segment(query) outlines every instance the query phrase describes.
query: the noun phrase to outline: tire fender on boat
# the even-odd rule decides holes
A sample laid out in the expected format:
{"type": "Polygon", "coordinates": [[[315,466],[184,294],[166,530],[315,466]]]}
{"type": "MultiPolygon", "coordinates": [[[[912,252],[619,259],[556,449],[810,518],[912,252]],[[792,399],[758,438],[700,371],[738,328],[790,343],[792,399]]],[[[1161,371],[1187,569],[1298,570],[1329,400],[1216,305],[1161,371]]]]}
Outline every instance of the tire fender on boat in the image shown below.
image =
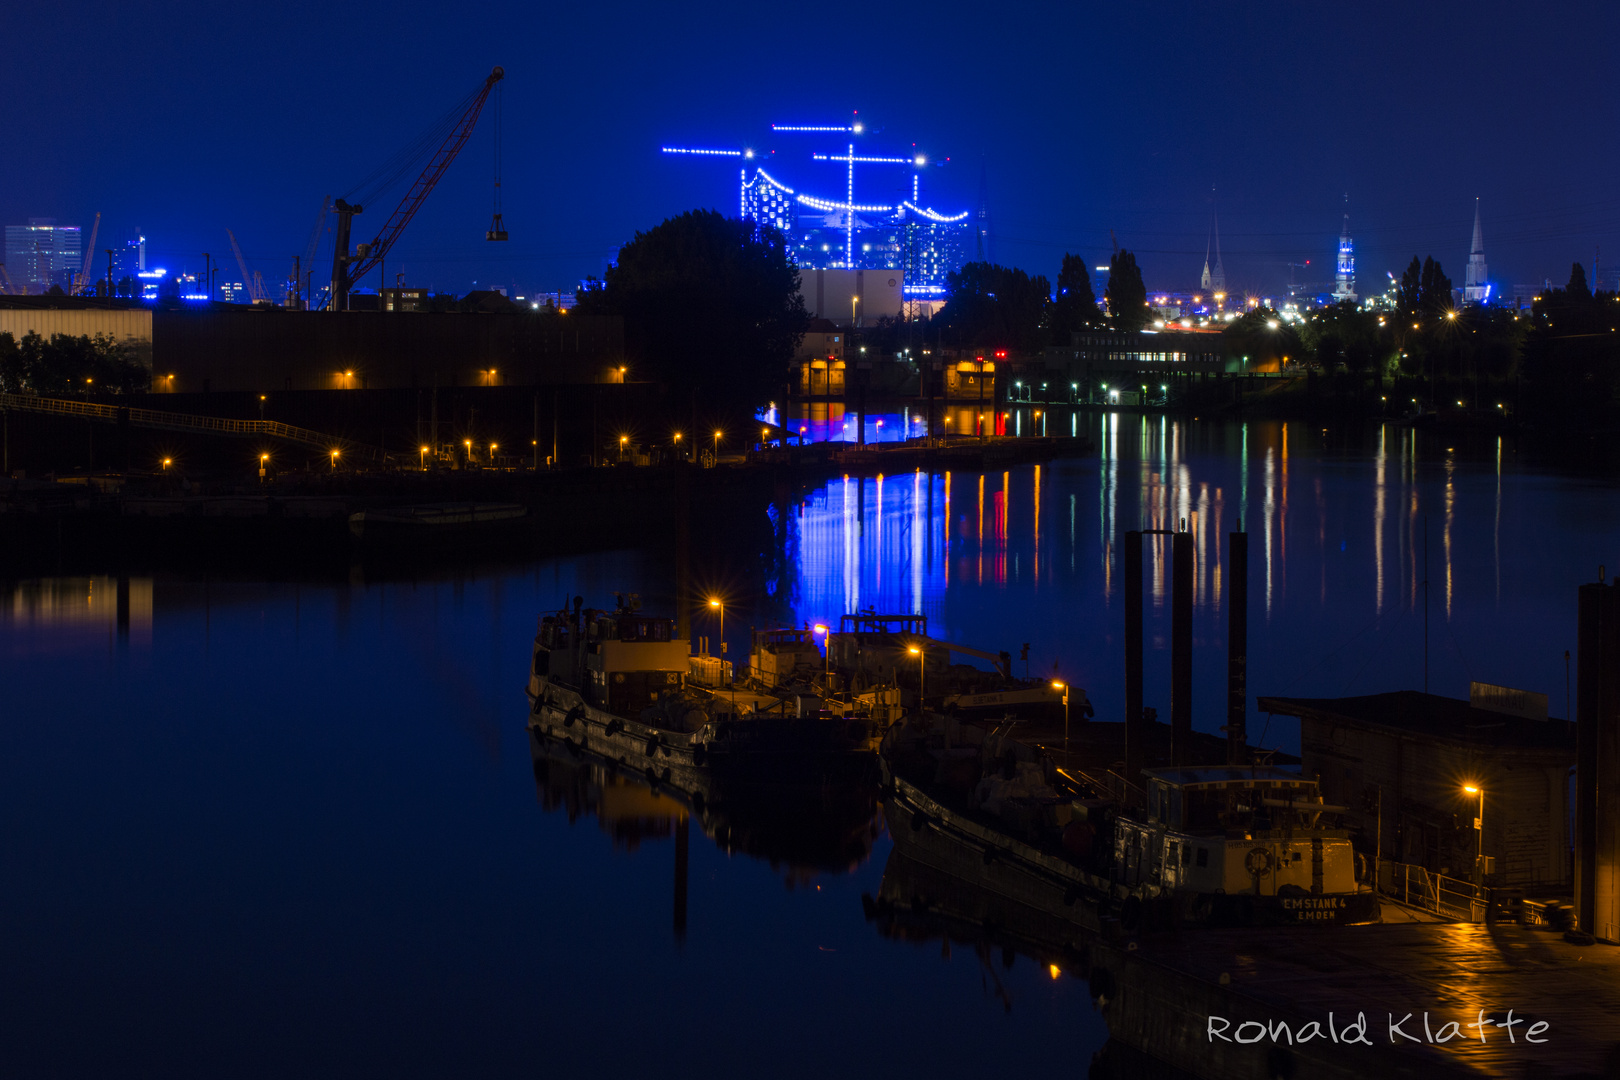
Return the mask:
{"type": "Polygon", "coordinates": [[[705,764],[707,757],[707,748],[705,744],[698,742],[694,742],[692,746],[692,755],[694,765],[701,767],[705,764]]]}
{"type": "Polygon", "coordinates": [[[565,716],[563,723],[564,728],[571,728],[575,722],[584,718],[585,712],[583,705],[575,705],[565,716]]]}

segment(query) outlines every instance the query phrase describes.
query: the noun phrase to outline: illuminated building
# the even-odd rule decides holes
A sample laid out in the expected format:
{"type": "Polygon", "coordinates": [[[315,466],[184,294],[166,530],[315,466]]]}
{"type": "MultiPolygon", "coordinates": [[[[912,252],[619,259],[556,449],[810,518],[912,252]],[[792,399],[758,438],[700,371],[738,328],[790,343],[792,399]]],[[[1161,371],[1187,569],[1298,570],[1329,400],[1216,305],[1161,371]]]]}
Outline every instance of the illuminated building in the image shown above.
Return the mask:
{"type": "Polygon", "coordinates": [[[55,284],[66,290],[71,286],[73,276],[81,267],[81,229],[77,226],[57,226],[54,218],[30,218],[27,225],[7,226],[5,230],[5,267],[14,287],[25,292],[45,293],[55,284]]]}
{"type": "Polygon", "coordinates": [[[1466,266],[1463,296],[1465,303],[1482,305],[1489,302],[1492,288],[1488,282],[1487,267],[1483,251],[1482,229],[1478,199],[1476,199],[1476,211],[1470,255],[1466,266]]]}
{"type": "MultiPolygon", "coordinates": [[[[855,142],[846,140],[841,153],[814,153],[810,160],[845,166],[843,197],[822,197],[786,183],[776,172],[754,162],[774,154],[750,149],[706,149],[663,147],[663,153],[704,157],[736,157],[744,163],[739,173],[739,216],[778,228],[787,239],[790,255],[801,268],[809,270],[899,270],[906,299],[944,298],[946,276],[965,262],[970,213],[944,214],[921,204],[920,175],[930,164],[925,154],[892,157],[857,154],[855,142]],[[911,197],[891,203],[863,203],[856,201],[855,166],[901,166],[912,170],[911,197]]],[[[859,135],[863,129],[859,122],[848,126],[824,127],[773,126],[774,132],[859,135]]]]}
{"type": "Polygon", "coordinates": [[[1349,233],[1347,212],[1344,216],[1342,233],[1339,241],[1335,285],[1332,296],[1335,303],[1348,300],[1352,302],[1356,300],[1354,264],[1354,245],[1349,233]]]}

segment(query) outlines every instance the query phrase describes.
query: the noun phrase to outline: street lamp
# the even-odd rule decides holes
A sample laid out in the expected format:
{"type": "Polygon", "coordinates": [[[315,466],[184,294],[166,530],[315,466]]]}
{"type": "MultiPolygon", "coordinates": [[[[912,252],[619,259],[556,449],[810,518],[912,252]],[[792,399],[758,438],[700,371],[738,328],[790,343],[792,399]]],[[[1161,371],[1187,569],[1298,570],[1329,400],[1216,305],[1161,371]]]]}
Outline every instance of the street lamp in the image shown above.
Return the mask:
{"type": "Polygon", "coordinates": [[[718,444],[722,436],[722,431],[716,429],[713,434],[714,442],[714,455],[716,464],[718,464],[718,444]]]}
{"type": "Polygon", "coordinates": [[[619,441],[619,459],[622,463],[624,456],[624,452],[627,444],[628,436],[626,435],[621,435],[619,441]]]}
{"type": "Polygon", "coordinates": [[[908,648],[909,653],[918,657],[919,661],[919,694],[918,705],[921,712],[925,689],[925,651],[918,646],[914,645],[908,648]]]}
{"type": "Polygon", "coordinates": [[[1066,767],[1069,762],[1069,721],[1070,717],[1069,706],[1069,688],[1067,684],[1058,680],[1052,680],[1051,687],[1062,692],[1062,701],[1064,708],[1064,760],[1066,767]]]}
{"type": "Polygon", "coordinates": [[[829,693],[831,692],[830,673],[830,645],[829,628],[823,624],[816,624],[813,629],[814,634],[823,635],[824,659],[824,682],[829,693]]]}
{"type": "Polygon", "coordinates": [[[164,457],[161,462],[162,469],[166,472],[172,462],[172,458],[164,457]]]}
{"type": "Polygon", "coordinates": [[[493,466],[495,463],[495,453],[498,448],[498,444],[491,442],[489,449],[490,464],[493,466]]]}
{"type": "Polygon", "coordinates": [[[330,454],[331,458],[331,467],[333,472],[335,473],[336,465],[339,454],[339,450],[333,449],[330,454]]]}
{"type": "Polygon", "coordinates": [[[420,463],[422,471],[426,471],[425,460],[425,455],[430,450],[428,446],[425,445],[420,448],[420,463]]]}
{"type": "Polygon", "coordinates": [[[1482,786],[1475,784],[1465,784],[1462,789],[1466,794],[1478,797],[1478,815],[1474,821],[1477,837],[1477,846],[1475,876],[1476,884],[1484,885],[1483,832],[1483,822],[1484,794],[1482,786]]]}

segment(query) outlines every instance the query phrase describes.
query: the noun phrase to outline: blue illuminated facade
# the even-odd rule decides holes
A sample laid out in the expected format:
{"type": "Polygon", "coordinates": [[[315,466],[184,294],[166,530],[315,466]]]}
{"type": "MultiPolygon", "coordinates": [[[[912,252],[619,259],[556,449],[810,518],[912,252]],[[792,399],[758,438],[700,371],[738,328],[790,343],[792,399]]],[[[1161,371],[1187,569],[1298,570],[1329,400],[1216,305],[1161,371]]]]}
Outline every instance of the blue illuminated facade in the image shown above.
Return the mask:
{"type": "MultiPolygon", "coordinates": [[[[773,157],[753,150],[663,148],[664,154],[739,158],[739,215],[776,228],[787,237],[789,250],[797,265],[806,269],[877,269],[902,271],[905,297],[920,300],[943,298],[948,274],[962,267],[973,227],[969,211],[947,215],[920,204],[920,172],[929,164],[925,156],[885,157],[859,155],[852,140],[841,154],[812,154],[812,160],[842,166],[845,173],[843,198],[823,198],[790,185],[755,161],[773,157]],[[912,169],[911,198],[890,204],[866,204],[855,201],[855,165],[901,166],[912,169]]],[[[774,132],[860,134],[864,128],[858,123],[845,127],[773,127],[774,132]]]]}

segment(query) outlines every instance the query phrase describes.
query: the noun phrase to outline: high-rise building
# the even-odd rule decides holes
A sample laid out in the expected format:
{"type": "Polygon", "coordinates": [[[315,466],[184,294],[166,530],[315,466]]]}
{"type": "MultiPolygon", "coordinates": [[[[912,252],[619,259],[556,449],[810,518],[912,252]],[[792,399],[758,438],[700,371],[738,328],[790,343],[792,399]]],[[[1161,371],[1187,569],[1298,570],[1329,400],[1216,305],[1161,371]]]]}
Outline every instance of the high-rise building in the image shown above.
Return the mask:
{"type": "Polygon", "coordinates": [[[5,266],[14,288],[31,293],[45,293],[55,284],[67,289],[71,286],[73,276],[81,267],[81,229],[77,226],[57,226],[54,218],[30,218],[27,225],[5,226],[5,266]]]}
{"type": "Polygon", "coordinates": [[[1487,266],[1484,255],[1479,201],[1476,197],[1476,210],[1470,254],[1465,271],[1463,298],[1465,303],[1482,305],[1489,302],[1492,286],[1488,283],[1487,266]]]}
{"type": "Polygon", "coordinates": [[[1332,295],[1335,302],[1348,300],[1354,302],[1357,298],[1355,287],[1354,256],[1354,246],[1349,231],[1347,212],[1343,220],[1343,226],[1338,246],[1337,267],[1334,289],[1332,295]]]}

